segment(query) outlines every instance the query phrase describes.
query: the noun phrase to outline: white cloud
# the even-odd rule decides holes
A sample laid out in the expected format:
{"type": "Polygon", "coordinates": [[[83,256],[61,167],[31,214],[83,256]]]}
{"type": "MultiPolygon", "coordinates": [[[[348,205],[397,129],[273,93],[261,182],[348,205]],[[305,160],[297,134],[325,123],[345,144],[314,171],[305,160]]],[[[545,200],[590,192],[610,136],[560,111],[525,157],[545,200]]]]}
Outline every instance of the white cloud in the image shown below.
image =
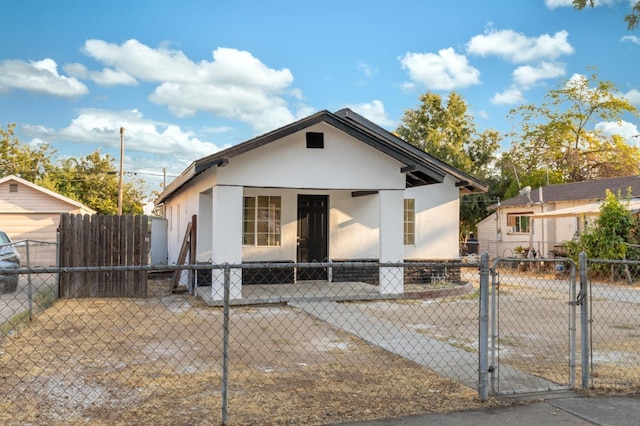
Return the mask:
{"type": "Polygon", "coordinates": [[[601,122],[595,125],[595,129],[601,132],[605,135],[611,136],[614,135],[618,135],[622,137],[631,143],[635,143],[640,142],[632,138],[640,133],[636,125],[625,121],[619,122],[601,122]]]}
{"type": "Polygon", "coordinates": [[[632,89],[623,96],[631,103],[635,105],[639,105],[640,107],[640,91],[636,90],[637,89],[632,89]]]}
{"type": "Polygon", "coordinates": [[[467,45],[467,53],[484,57],[493,55],[513,63],[523,63],[542,60],[553,60],[563,55],[573,54],[574,50],[567,40],[568,36],[568,32],[563,30],[556,33],[552,36],[545,34],[535,37],[528,37],[521,33],[518,33],[512,30],[489,30],[485,34],[473,36],[467,45]]]}
{"type": "Polygon", "coordinates": [[[158,84],[149,97],[150,101],[167,107],[175,115],[181,117],[192,115],[200,111],[207,112],[229,119],[239,120],[250,125],[258,132],[268,131],[292,121],[295,115],[288,107],[287,98],[302,99],[301,91],[290,87],[293,83],[293,76],[289,69],[273,70],[247,52],[229,48],[218,48],[212,52],[213,60],[194,62],[182,52],[161,47],[154,49],[135,40],[129,40],[120,45],[94,39],[86,41],[83,50],[89,56],[110,67],[102,71],[102,84],[113,84],[118,81],[126,82],[141,81],[158,84]]]}
{"type": "Polygon", "coordinates": [[[34,61],[26,62],[19,60],[7,60],[0,62],[0,91],[8,91],[12,89],[19,89],[35,93],[64,97],[77,97],[88,93],[88,89],[84,84],[74,77],[69,77],[59,74],[57,68],[57,64],[53,59],[47,58],[40,61],[34,61]]]}
{"type": "Polygon", "coordinates": [[[634,36],[623,36],[620,41],[622,42],[629,41],[636,44],[640,44],[640,37],[634,36]]]}
{"type": "Polygon", "coordinates": [[[378,100],[374,100],[367,103],[347,105],[346,107],[351,109],[374,123],[382,127],[395,127],[395,122],[388,117],[382,101],[378,100]]]}
{"type": "Polygon", "coordinates": [[[531,65],[526,65],[520,66],[513,71],[513,81],[522,88],[529,88],[534,85],[540,80],[560,77],[565,75],[565,69],[564,64],[545,62],[543,62],[535,66],[531,65]]]}
{"type": "MultiPolygon", "coordinates": [[[[573,7],[573,0],[545,0],[545,5],[550,9],[554,9],[560,7],[573,7]]],[[[608,5],[612,5],[616,3],[628,2],[632,1],[635,2],[635,0],[595,0],[595,7],[603,6],[608,5]]]]}
{"type": "Polygon", "coordinates": [[[363,76],[368,79],[372,78],[378,73],[378,69],[372,67],[368,64],[361,61],[357,65],[358,70],[362,72],[363,76]]]}
{"type": "MultiPolygon", "coordinates": [[[[468,64],[467,58],[463,55],[457,54],[453,48],[439,50],[438,54],[430,53],[415,53],[409,52],[399,59],[403,68],[408,70],[411,81],[420,83],[430,90],[453,90],[466,87],[480,83],[480,71],[468,64]]],[[[413,83],[407,83],[404,87],[411,87],[413,83]]]]}
{"type": "Polygon", "coordinates": [[[548,8],[553,9],[557,8],[558,7],[563,7],[572,6],[572,0],[545,0],[545,4],[548,8]]]}
{"type": "Polygon", "coordinates": [[[488,120],[489,119],[489,115],[487,111],[485,110],[480,110],[476,112],[475,115],[476,116],[484,120],[488,120]]]}
{"type": "Polygon", "coordinates": [[[220,149],[215,144],[198,139],[192,132],[182,130],[179,126],[160,122],[144,118],[138,110],[122,111],[115,111],[96,109],[83,109],[67,128],[56,130],[39,126],[24,126],[24,131],[31,137],[44,140],[49,140],[53,139],[77,143],[91,144],[97,147],[120,148],[120,137],[119,130],[121,126],[125,128],[125,151],[169,155],[175,160],[192,161],[197,158],[212,154],[220,149]]]}
{"type": "Polygon", "coordinates": [[[524,102],[526,100],[523,96],[522,92],[518,88],[512,87],[500,93],[495,94],[490,100],[491,104],[504,105],[512,105],[524,102]]]}
{"type": "Polygon", "coordinates": [[[132,76],[127,73],[107,68],[105,68],[101,71],[89,71],[84,64],[73,63],[71,64],[67,64],[62,68],[70,75],[82,79],[90,79],[96,83],[103,86],[124,85],[137,85],[138,81],[132,76]]]}

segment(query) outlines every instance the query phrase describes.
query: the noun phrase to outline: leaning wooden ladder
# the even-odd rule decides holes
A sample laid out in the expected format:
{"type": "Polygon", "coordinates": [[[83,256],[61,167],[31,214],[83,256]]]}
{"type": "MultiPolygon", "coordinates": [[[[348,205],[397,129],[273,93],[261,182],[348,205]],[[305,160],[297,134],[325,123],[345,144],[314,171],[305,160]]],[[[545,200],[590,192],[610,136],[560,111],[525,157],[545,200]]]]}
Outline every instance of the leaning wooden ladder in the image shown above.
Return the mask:
{"type": "MultiPolygon", "coordinates": [[[[188,223],[178,258],[177,265],[184,265],[188,254],[189,254],[189,264],[194,264],[196,255],[196,225],[197,215],[192,215],[192,221],[188,223]]],[[[170,294],[175,292],[179,285],[182,271],[181,269],[176,269],[170,285],[169,292],[170,294]]],[[[194,287],[194,271],[189,269],[189,281],[188,290],[191,291],[194,287]]]]}

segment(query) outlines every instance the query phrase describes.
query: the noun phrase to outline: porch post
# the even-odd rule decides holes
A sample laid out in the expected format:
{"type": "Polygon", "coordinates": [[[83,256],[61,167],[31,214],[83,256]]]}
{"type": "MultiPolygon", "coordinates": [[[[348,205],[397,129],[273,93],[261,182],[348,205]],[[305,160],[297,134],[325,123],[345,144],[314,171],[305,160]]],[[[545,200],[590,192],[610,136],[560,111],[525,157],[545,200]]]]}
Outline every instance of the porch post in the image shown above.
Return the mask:
{"type": "MultiPolygon", "coordinates": [[[[404,203],[403,205],[404,194],[404,190],[379,190],[380,215],[379,238],[379,260],[381,264],[388,263],[400,263],[404,261],[403,232],[404,203]]],[[[379,294],[400,294],[404,292],[404,268],[395,266],[387,266],[381,265],[379,269],[379,294]]]]}
{"type": "MultiPolygon", "coordinates": [[[[212,255],[213,264],[241,264],[242,260],[242,210],[243,190],[242,186],[213,186],[212,191],[212,233],[211,237],[212,255]]],[[[224,269],[212,269],[212,300],[222,300],[224,296],[224,269]]],[[[230,299],[238,299],[242,297],[242,270],[238,268],[231,268],[230,273],[230,299]]]]}

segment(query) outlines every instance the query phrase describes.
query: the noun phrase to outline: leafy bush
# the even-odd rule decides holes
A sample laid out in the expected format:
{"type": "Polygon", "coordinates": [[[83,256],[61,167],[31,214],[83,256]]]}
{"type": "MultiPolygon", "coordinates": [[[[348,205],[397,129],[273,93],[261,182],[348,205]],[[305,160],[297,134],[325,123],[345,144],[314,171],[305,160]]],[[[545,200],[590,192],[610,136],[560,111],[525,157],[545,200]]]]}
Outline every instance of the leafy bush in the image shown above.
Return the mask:
{"type": "Polygon", "coordinates": [[[616,195],[607,189],[605,200],[600,208],[600,214],[592,225],[583,232],[578,241],[573,241],[566,244],[569,257],[577,261],[579,253],[583,251],[591,258],[620,260],[625,259],[636,259],[640,253],[636,246],[639,240],[640,232],[637,219],[628,209],[629,198],[623,200],[620,194],[616,195]]]}

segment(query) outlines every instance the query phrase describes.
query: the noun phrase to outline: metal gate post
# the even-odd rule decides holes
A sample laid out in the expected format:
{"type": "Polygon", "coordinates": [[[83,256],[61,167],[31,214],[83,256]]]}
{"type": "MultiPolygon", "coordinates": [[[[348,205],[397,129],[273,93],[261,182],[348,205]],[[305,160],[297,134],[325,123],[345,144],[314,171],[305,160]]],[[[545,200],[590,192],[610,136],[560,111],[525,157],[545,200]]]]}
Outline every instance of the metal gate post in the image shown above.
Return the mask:
{"type": "Polygon", "coordinates": [[[493,269],[491,272],[491,299],[490,324],[491,332],[490,336],[491,344],[491,357],[489,369],[492,393],[497,394],[498,390],[496,384],[497,380],[496,351],[495,347],[497,338],[497,331],[496,331],[498,319],[497,303],[498,293],[498,286],[499,286],[497,274],[496,272],[499,259],[495,259],[493,263],[493,269]]]}
{"type": "Polygon", "coordinates": [[[589,387],[589,381],[591,365],[590,362],[589,333],[590,335],[588,310],[589,308],[589,297],[590,299],[587,275],[587,256],[585,252],[581,252],[579,255],[580,291],[581,321],[581,355],[582,377],[582,389],[586,391],[589,387]]]}
{"type": "Polygon", "coordinates": [[[223,347],[222,370],[222,381],[221,385],[222,395],[222,420],[221,425],[228,425],[228,372],[229,350],[229,310],[230,288],[230,266],[226,263],[224,266],[224,285],[223,308],[223,347]]]}
{"type": "Polygon", "coordinates": [[[489,317],[488,313],[489,305],[489,274],[490,270],[489,265],[489,253],[482,253],[480,260],[480,294],[479,339],[479,379],[478,390],[480,400],[485,401],[488,399],[488,350],[489,346],[488,321],[489,317]]]}

